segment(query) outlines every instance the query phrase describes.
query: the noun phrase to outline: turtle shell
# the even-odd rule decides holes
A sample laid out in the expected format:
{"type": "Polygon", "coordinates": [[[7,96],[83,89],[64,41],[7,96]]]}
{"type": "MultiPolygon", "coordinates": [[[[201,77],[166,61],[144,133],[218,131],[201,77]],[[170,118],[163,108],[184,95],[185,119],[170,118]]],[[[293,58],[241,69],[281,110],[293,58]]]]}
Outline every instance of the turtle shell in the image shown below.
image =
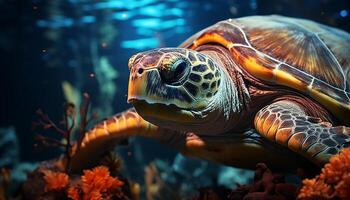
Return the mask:
{"type": "Polygon", "coordinates": [[[283,85],[310,96],[315,100],[322,104],[339,119],[349,125],[350,123],[350,34],[343,31],[307,20],[278,16],[256,16],[225,20],[220,22],[194,35],[182,44],[181,47],[194,49],[201,45],[209,43],[216,43],[229,49],[234,59],[244,70],[255,77],[272,85],[283,85]]]}

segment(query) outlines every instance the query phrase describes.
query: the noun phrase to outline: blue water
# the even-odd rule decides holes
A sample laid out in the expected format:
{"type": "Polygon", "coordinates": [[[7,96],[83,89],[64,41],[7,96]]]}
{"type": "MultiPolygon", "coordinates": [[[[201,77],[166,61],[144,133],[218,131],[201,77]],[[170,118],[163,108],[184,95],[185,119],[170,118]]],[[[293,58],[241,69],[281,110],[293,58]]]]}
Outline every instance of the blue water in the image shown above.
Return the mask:
{"type": "MultiPolygon", "coordinates": [[[[321,0],[291,1],[269,0],[217,0],[213,1],[205,0],[106,0],[102,1],[84,0],[70,0],[54,1],[32,0],[20,2],[10,1],[0,2],[1,20],[3,25],[0,37],[0,46],[2,54],[1,75],[1,110],[0,127],[13,127],[19,139],[20,153],[21,159],[25,161],[38,161],[52,158],[61,152],[55,149],[43,150],[34,150],[33,146],[34,142],[33,137],[36,132],[31,130],[32,121],[36,119],[35,110],[40,107],[56,121],[61,120],[63,103],[69,101],[83,102],[79,94],[87,91],[92,98],[93,108],[99,112],[99,120],[130,107],[126,102],[128,75],[127,61],[129,57],[137,52],[160,47],[175,47],[194,33],[220,20],[250,15],[277,14],[310,19],[346,30],[350,32],[350,3],[345,0],[327,1],[321,0]]],[[[172,162],[177,153],[150,141],[138,139],[120,150],[121,154],[126,155],[126,162],[139,164],[148,162],[156,158],[172,162]]]]}

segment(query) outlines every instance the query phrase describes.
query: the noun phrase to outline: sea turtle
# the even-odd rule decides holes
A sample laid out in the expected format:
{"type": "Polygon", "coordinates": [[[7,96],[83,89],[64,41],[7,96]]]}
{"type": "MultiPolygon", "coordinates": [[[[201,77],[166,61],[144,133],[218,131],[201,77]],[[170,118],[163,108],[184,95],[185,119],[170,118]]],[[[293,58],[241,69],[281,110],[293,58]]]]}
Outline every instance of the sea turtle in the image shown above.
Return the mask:
{"type": "Polygon", "coordinates": [[[117,142],[131,136],[142,136],[157,139],[177,149],[185,155],[203,158],[228,165],[252,169],[258,161],[283,168],[292,168],[304,162],[322,166],[329,160],[330,156],[339,152],[342,148],[350,146],[350,118],[350,35],[344,31],[307,20],[275,16],[253,16],[221,21],[195,34],[177,48],[160,48],[136,54],[129,59],[130,76],[128,90],[128,100],[134,107],[102,122],[86,134],[80,150],[72,159],[74,169],[90,164],[117,142]]]}

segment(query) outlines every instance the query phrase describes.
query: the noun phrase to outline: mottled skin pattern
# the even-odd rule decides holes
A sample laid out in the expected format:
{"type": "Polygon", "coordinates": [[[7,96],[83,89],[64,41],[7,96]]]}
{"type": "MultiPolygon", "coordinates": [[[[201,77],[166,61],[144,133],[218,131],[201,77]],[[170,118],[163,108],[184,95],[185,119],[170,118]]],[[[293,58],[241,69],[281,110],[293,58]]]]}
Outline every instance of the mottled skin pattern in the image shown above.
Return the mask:
{"type": "Polygon", "coordinates": [[[78,170],[92,164],[117,143],[131,136],[142,136],[158,140],[180,151],[185,155],[210,160],[228,165],[246,168],[253,168],[257,162],[264,162],[277,168],[290,169],[303,165],[323,166],[331,156],[339,152],[342,148],[350,146],[350,128],[346,127],[350,122],[349,76],[350,72],[350,35],[342,31],[309,21],[278,16],[256,16],[222,21],[194,35],[177,48],[162,48],[136,54],[129,59],[130,74],[128,96],[128,101],[136,108],[125,111],[101,123],[87,133],[79,150],[72,159],[72,170],[78,170]]]}
{"type": "MultiPolygon", "coordinates": [[[[159,103],[159,96],[163,96],[168,101],[169,99],[184,102],[184,106],[190,106],[188,104],[198,107],[202,106],[200,102],[209,98],[215,94],[220,83],[220,73],[212,60],[200,53],[187,51],[182,49],[178,49],[174,50],[173,48],[169,49],[164,48],[152,51],[151,55],[143,54],[137,54],[130,59],[129,66],[133,66],[136,63],[142,60],[142,65],[135,66],[131,70],[132,75],[133,70],[137,71],[141,68],[144,70],[160,67],[159,70],[162,71],[162,79],[157,78],[159,72],[155,70],[147,75],[147,81],[146,88],[147,94],[151,97],[147,100],[150,101],[153,97],[155,102],[159,103]],[[181,85],[181,80],[178,81],[171,70],[171,65],[184,61],[180,58],[188,58],[187,61],[194,67],[190,70],[189,74],[184,77],[184,88],[172,87],[166,87],[163,83],[163,81],[173,81],[171,80],[167,80],[167,76],[170,79],[174,78],[177,82],[174,86],[181,85]],[[201,88],[197,88],[199,84],[201,88]],[[194,97],[197,101],[193,101],[194,97]],[[170,52],[172,54],[166,54],[170,52]],[[176,57],[173,56],[175,53],[176,57]]],[[[137,77],[139,72],[136,73],[129,78],[133,80],[137,77]]],[[[164,102],[166,105],[168,102],[164,102]]]]}
{"type": "Polygon", "coordinates": [[[254,124],[258,132],[271,141],[276,141],[277,143],[287,147],[293,151],[304,155],[307,157],[314,159],[321,163],[326,163],[332,155],[338,153],[341,148],[348,147],[350,146],[350,142],[349,138],[350,128],[343,126],[332,127],[332,124],[323,121],[319,118],[309,116],[298,106],[288,101],[279,101],[264,108],[257,113],[254,124]]]}

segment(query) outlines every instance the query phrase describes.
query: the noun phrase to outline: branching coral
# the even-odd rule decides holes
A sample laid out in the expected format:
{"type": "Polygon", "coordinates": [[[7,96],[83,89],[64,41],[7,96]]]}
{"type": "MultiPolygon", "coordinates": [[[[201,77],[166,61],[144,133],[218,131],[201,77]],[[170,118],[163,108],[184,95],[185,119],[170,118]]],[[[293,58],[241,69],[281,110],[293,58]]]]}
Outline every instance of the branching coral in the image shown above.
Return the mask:
{"type": "Polygon", "coordinates": [[[71,103],[67,103],[65,107],[65,111],[63,121],[58,125],[50,119],[48,115],[44,113],[41,109],[37,110],[37,113],[39,117],[38,121],[33,123],[35,127],[39,127],[44,130],[51,130],[59,134],[65,141],[61,141],[54,138],[45,136],[43,135],[37,134],[36,139],[42,144],[46,146],[57,147],[63,147],[65,150],[66,168],[66,172],[69,172],[70,166],[70,162],[73,152],[79,150],[82,140],[85,134],[87,125],[94,119],[96,118],[96,113],[93,113],[90,119],[88,116],[90,104],[90,98],[88,94],[84,92],[84,104],[80,108],[79,112],[80,116],[80,121],[78,125],[79,129],[78,139],[76,142],[77,144],[75,150],[73,147],[72,136],[76,126],[76,110],[75,105],[71,103]]]}
{"type": "Polygon", "coordinates": [[[63,147],[65,150],[65,154],[57,159],[42,162],[37,169],[32,172],[25,183],[23,189],[23,193],[27,195],[25,199],[58,199],[89,200],[116,199],[130,199],[131,195],[128,181],[121,176],[119,172],[122,165],[122,160],[115,155],[110,155],[101,160],[101,166],[88,170],[84,170],[81,177],[75,175],[70,170],[70,162],[73,156],[80,148],[82,140],[86,132],[86,128],[90,121],[97,117],[95,112],[89,118],[90,96],[85,92],[84,97],[85,100],[79,111],[79,115],[77,115],[75,105],[71,103],[66,104],[63,121],[60,123],[55,123],[41,110],[37,111],[39,118],[35,125],[43,130],[50,130],[60,135],[64,139],[62,140],[38,134],[36,139],[44,145],[51,147],[63,147]],[[77,137],[73,136],[74,130],[79,130],[77,137]],[[77,116],[80,119],[78,124],[76,121],[77,116]],[[72,141],[75,137],[77,141],[72,141]]]}
{"type": "Polygon", "coordinates": [[[317,176],[313,179],[306,179],[303,181],[303,185],[298,196],[298,199],[306,200],[313,199],[330,199],[335,198],[346,199],[350,199],[350,148],[345,148],[337,155],[333,156],[328,164],[326,164],[322,170],[321,174],[317,176]]]}

